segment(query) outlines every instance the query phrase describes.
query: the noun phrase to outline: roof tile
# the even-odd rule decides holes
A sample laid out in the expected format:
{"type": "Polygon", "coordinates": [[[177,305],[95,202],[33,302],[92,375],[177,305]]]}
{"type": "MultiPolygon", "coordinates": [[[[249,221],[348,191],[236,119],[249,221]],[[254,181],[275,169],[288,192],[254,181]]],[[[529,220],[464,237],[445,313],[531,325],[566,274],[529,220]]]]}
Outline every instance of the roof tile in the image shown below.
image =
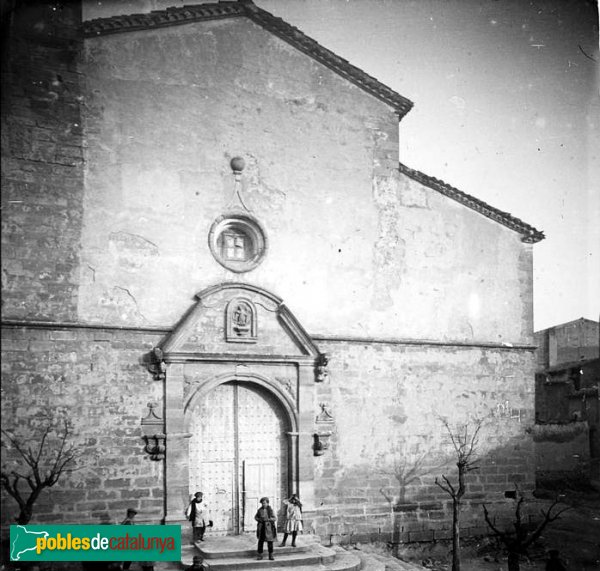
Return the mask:
{"type": "Polygon", "coordinates": [[[444,195],[517,232],[522,235],[522,241],[528,243],[537,243],[545,238],[544,233],[538,230],[532,226],[508,213],[495,208],[480,200],[450,185],[439,179],[427,175],[419,171],[412,169],[399,162],[399,171],[416,181],[444,195]]]}

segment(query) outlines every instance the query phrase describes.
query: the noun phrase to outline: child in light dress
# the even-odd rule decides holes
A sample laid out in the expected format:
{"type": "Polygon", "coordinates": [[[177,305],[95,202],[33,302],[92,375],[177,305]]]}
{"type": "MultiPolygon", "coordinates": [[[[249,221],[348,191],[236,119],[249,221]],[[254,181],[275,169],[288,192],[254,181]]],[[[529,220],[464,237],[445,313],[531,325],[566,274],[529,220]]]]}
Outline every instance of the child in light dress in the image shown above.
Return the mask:
{"type": "Polygon", "coordinates": [[[296,540],[298,532],[303,532],[302,513],[302,505],[296,494],[292,494],[291,497],[283,502],[286,507],[286,521],[283,539],[279,547],[284,547],[288,537],[291,533],[292,539],[291,547],[296,547],[296,540]]]}

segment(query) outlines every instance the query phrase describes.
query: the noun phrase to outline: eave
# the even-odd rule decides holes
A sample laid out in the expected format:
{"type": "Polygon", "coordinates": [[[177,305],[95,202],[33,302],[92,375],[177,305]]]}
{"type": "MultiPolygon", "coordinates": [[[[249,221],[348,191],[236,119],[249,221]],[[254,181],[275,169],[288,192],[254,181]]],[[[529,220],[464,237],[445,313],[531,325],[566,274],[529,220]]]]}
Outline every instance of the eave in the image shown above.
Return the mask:
{"type": "Polygon", "coordinates": [[[440,180],[408,167],[402,163],[399,163],[399,171],[412,179],[460,203],[490,219],[503,225],[517,232],[521,235],[521,241],[527,243],[537,243],[545,238],[544,232],[538,230],[532,226],[508,213],[495,208],[484,202],[440,180]]]}

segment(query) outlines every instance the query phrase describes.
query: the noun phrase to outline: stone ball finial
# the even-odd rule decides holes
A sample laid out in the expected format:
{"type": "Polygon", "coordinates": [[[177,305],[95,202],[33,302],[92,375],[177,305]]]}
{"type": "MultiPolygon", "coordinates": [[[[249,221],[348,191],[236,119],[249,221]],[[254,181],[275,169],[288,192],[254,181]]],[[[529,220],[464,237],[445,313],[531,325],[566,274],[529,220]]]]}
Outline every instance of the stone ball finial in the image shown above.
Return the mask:
{"type": "Polygon", "coordinates": [[[235,157],[230,160],[230,165],[234,173],[241,173],[245,167],[245,160],[241,157],[235,157]]]}

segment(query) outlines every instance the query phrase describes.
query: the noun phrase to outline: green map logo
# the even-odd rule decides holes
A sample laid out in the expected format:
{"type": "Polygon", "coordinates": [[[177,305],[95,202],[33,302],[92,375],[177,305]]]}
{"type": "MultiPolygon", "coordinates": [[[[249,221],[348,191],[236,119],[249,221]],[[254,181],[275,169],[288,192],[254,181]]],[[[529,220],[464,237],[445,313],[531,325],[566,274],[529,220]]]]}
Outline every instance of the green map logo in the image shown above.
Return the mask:
{"type": "Polygon", "coordinates": [[[37,531],[37,532],[27,529],[27,526],[17,525],[15,526],[11,526],[10,535],[10,543],[11,547],[10,554],[10,559],[13,561],[28,560],[20,557],[30,551],[37,551],[37,538],[47,538],[49,534],[45,531],[37,531]],[[15,530],[13,536],[13,528],[17,528],[15,530]]]}
{"type": "Polygon", "coordinates": [[[179,525],[10,525],[10,561],[181,561],[181,529],[179,525]]]}

